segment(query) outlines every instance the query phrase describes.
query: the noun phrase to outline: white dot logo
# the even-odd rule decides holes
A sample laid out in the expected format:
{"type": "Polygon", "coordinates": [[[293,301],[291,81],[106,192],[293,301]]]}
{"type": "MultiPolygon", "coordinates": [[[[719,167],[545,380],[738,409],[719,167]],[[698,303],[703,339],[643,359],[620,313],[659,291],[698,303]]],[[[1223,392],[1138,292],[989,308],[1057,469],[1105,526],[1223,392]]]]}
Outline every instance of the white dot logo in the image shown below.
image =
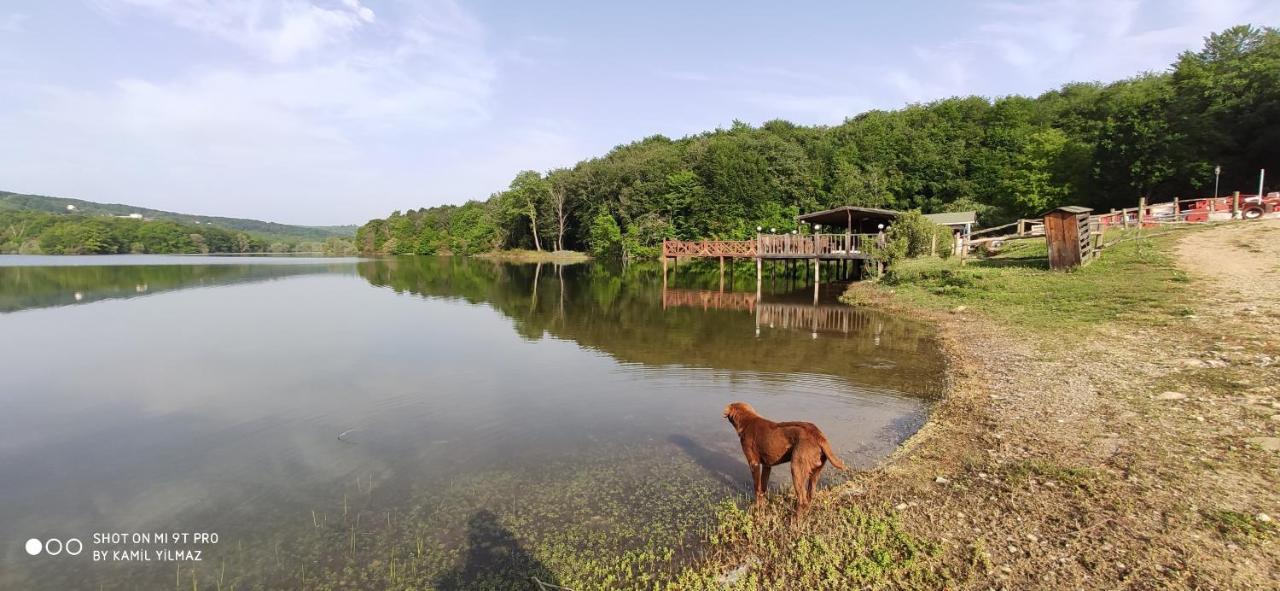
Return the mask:
{"type": "Polygon", "coordinates": [[[26,541],[25,548],[27,553],[32,556],[36,556],[42,551],[43,545],[40,540],[33,538],[26,541]]]}

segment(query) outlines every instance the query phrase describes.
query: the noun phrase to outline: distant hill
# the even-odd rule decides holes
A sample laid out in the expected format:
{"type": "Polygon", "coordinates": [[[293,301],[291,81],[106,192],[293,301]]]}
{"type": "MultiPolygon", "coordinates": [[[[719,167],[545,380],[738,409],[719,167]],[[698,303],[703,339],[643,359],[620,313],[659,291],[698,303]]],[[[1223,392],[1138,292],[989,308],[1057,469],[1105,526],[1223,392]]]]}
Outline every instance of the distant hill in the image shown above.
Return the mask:
{"type": "Polygon", "coordinates": [[[121,204],[107,204],[69,198],[22,194],[0,191],[0,212],[29,210],[53,213],[68,212],[67,205],[73,205],[77,213],[89,215],[118,215],[141,214],[144,218],[169,220],[190,224],[207,225],[233,231],[240,231],[268,241],[296,242],[301,241],[322,241],[331,237],[349,238],[354,236],[356,225],[332,226],[304,226],[283,224],[258,220],[186,214],[121,204]]]}

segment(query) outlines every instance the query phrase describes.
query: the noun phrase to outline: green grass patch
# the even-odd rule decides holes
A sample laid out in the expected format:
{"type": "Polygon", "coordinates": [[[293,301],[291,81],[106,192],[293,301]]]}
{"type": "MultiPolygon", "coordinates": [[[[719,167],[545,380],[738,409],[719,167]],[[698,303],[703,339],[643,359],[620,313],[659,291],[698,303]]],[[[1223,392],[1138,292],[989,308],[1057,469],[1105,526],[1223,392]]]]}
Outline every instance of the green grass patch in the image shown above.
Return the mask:
{"type": "Polygon", "coordinates": [[[1240,512],[1228,510],[1205,510],[1200,513],[1223,537],[1238,543],[1264,540],[1276,535],[1276,525],[1272,522],[1260,521],[1253,516],[1240,512]]]}
{"type": "Polygon", "coordinates": [[[943,588],[952,580],[947,574],[929,567],[929,560],[939,555],[940,547],[905,532],[896,515],[889,509],[863,508],[855,504],[818,507],[802,518],[794,518],[787,499],[776,499],[764,510],[751,511],[731,502],[722,505],[717,516],[717,529],[711,538],[711,553],[719,553],[720,559],[686,569],[667,587],[685,590],[794,588],[819,590],[860,589],[943,588]],[[724,578],[718,569],[709,569],[709,564],[739,565],[732,577],[724,578]]]}
{"type": "Polygon", "coordinates": [[[540,251],[521,249],[510,249],[489,252],[478,255],[478,257],[507,262],[522,263],[532,263],[547,262],[561,264],[568,264],[584,262],[591,259],[586,253],[575,251],[540,251]]]}
{"type": "Polygon", "coordinates": [[[1191,310],[1187,276],[1175,267],[1170,251],[1176,238],[1176,234],[1126,241],[1110,247],[1088,265],[1069,271],[1048,270],[1045,242],[1037,240],[1015,242],[994,256],[971,258],[963,266],[959,259],[920,258],[897,263],[881,282],[908,303],[935,308],[951,308],[962,305],[1015,325],[1036,329],[1067,329],[1114,320],[1151,324],[1161,324],[1187,316],[1191,310]]]}
{"type": "Polygon", "coordinates": [[[1003,474],[1010,484],[1017,486],[1026,483],[1033,477],[1043,480],[1052,480],[1063,485],[1079,490],[1088,491],[1096,487],[1101,480],[1101,476],[1097,471],[1090,468],[1065,466],[1039,460],[1032,460],[1018,463],[1006,464],[1003,468],[1003,474]]]}

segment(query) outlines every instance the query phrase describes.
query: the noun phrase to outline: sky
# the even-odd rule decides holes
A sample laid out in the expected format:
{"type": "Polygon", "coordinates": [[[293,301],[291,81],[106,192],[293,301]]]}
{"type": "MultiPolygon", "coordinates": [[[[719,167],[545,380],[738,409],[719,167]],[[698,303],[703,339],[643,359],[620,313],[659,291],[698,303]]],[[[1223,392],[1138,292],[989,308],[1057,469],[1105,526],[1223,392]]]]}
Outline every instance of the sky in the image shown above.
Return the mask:
{"type": "Polygon", "coordinates": [[[1198,48],[1207,34],[1238,24],[1280,26],[1280,3],[1273,0],[846,1],[840,2],[675,2],[379,0],[0,0],[0,190],[115,202],[176,211],[314,225],[356,224],[400,210],[481,199],[506,187],[517,171],[560,168],[653,134],[679,137],[744,121],[755,125],[778,117],[802,124],[836,124],[860,112],[955,96],[1035,95],[1072,81],[1110,81],[1167,68],[1180,51],[1198,48]]]}

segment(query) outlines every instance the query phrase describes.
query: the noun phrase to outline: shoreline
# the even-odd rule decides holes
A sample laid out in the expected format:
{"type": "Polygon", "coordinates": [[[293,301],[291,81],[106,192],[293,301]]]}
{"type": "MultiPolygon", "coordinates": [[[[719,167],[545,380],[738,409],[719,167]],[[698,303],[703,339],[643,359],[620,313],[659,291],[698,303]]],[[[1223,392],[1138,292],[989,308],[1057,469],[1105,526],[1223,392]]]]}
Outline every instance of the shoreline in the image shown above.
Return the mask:
{"type": "Polygon", "coordinates": [[[945,392],[922,427],[879,465],[821,493],[801,526],[789,526],[785,499],[775,498],[750,527],[772,529],[769,536],[740,537],[695,569],[722,582],[745,572],[730,588],[975,588],[1265,588],[1280,577],[1280,548],[1273,518],[1280,510],[1278,442],[1280,437],[1280,344],[1276,338],[1280,312],[1269,311],[1280,277],[1244,263],[1228,267],[1217,262],[1232,249],[1280,254],[1280,223],[1272,221],[1205,228],[1131,242],[1106,251],[1100,261],[1068,274],[1005,259],[989,266],[923,262],[896,285],[854,284],[843,300],[933,321],[947,363],[945,392]],[[1095,296],[1074,308],[1075,289],[1095,296]],[[1252,297],[1241,301],[1234,290],[1252,284],[1252,297]]]}
{"type": "Polygon", "coordinates": [[[576,251],[542,251],[520,250],[499,250],[473,255],[474,258],[517,263],[544,263],[573,264],[585,262],[593,259],[590,255],[576,251]]]}

